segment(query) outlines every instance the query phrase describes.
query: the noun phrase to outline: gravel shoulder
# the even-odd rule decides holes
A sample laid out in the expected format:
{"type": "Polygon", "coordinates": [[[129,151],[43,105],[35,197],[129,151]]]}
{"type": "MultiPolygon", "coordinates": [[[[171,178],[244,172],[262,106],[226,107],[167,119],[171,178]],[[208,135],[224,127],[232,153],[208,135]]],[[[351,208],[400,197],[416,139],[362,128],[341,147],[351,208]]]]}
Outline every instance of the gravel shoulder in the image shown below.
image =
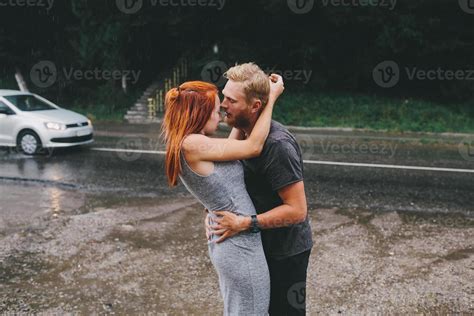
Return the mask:
{"type": "MultiPolygon", "coordinates": [[[[204,214],[200,205],[189,197],[180,199],[166,198],[141,199],[94,208],[88,213],[59,214],[55,219],[37,217],[36,224],[1,236],[0,259],[0,312],[57,313],[69,312],[83,314],[99,313],[114,314],[130,314],[145,313],[167,315],[206,315],[221,314],[222,307],[216,275],[209,259],[202,221],[204,214]]],[[[310,260],[307,290],[309,314],[426,313],[474,313],[473,294],[474,264],[474,220],[468,217],[394,212],[377,212],[360,209],[312,208],[310,212],[315,244],[310,260]]]]}

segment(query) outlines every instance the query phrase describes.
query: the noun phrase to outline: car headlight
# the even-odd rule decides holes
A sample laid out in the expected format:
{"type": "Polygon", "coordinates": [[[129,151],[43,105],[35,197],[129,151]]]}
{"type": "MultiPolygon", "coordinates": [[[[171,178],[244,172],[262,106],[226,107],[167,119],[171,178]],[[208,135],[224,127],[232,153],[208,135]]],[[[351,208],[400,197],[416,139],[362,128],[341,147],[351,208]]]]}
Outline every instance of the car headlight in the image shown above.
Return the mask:
{"type": "Polygon", "coordinates": [[[66,125],[61,123],[49,122],[45,122],[47,123],[44,123],[46,128],[54,130],[64,130],[66,129],[66,125]]]}

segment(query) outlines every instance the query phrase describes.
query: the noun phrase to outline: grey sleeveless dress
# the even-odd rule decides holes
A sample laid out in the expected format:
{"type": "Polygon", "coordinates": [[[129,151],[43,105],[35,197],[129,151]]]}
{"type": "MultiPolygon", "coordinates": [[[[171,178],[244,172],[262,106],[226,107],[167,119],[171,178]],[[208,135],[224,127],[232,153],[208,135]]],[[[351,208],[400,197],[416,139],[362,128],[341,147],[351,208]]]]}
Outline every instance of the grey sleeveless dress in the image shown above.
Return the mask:
{"type": "MultiPolygon", "coordinates": [[[[224,315],[267,315],[270,297],[270,280],[268,268],[263,249],[260,233],[242,232],[218,244],[214,242],[219,236],[214,236],[208,243],[208,248],[211,261],[217,272],[219,279],[220,290],[224,301],[224,315]]],[[[182,153],[181,158],[182,169],[180,179],[191,194],[201,202],[210,212],[211,220],[217,216],[211,211],[222,210],[230,210],[235,213],[248,215],[257,214],[254,206],[246,190],[244,179],[243,167],[240,161],[214,162],[214,170],[209,176],[202,176],[193,171],[187,163],[182,153]]]]}

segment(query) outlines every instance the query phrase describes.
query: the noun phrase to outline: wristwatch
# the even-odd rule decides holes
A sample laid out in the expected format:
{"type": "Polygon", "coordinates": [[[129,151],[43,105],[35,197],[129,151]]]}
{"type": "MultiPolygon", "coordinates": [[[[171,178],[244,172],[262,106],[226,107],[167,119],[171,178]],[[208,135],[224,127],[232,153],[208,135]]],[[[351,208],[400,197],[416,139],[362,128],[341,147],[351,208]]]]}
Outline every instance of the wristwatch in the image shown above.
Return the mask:
{"type": "Polygon", "coordinates": [[[261,232],[260,231],[260,229],[258,225],[257,215],[251,215],[251,221],[250,232],[255,233],[261,232]]]}

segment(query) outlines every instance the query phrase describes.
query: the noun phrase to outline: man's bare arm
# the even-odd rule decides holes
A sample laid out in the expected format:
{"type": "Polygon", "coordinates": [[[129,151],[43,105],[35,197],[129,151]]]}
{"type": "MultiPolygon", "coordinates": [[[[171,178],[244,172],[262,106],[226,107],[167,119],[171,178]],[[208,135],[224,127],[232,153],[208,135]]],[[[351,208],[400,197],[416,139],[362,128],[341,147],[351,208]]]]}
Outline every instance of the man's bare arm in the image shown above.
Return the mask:
{"type": "Polygon", "coordinates": [[[257,216],[259,226],[263,229],[282,227],[288,226],[300,223],[306,219],[307,213],[307,205],[303,180],[289,185],[279,190],[278,193],[283,202],[283,204],[257,216]]]}
{"type": "MultiPolygon", "coordinates": [[[[277,192],[282,200],[283,204],[257,216],[258,224],[261,229],[266,229],[284,227],[300,223],[305,220],[307,213],[307,206],[304,188],[304,181],[300,181],[284,187],[277,192]]],[[[248,225],[246,229],[250,228],[250,218],[244,223],[248,225]]]]}
{"type": "MultiPolygon", "coordinates": [[[[277,191],[283,202],[283,204],[257,216],[258,224],[261,229],[266,229],[290,226],[296,224],[303,222],[306,218],[307,214],[307,206],[303,180],[284,187],[277,191]]],[[[251,225],[251,218],[247,216],[243,217],[227,211],[219,211],[214,213],[221,216],[215,220],[217,224],[210,226],[214,232],[211,233],[222,236],[216,241],[221,242],[227,238],[249,229],[251,225]]]]}

